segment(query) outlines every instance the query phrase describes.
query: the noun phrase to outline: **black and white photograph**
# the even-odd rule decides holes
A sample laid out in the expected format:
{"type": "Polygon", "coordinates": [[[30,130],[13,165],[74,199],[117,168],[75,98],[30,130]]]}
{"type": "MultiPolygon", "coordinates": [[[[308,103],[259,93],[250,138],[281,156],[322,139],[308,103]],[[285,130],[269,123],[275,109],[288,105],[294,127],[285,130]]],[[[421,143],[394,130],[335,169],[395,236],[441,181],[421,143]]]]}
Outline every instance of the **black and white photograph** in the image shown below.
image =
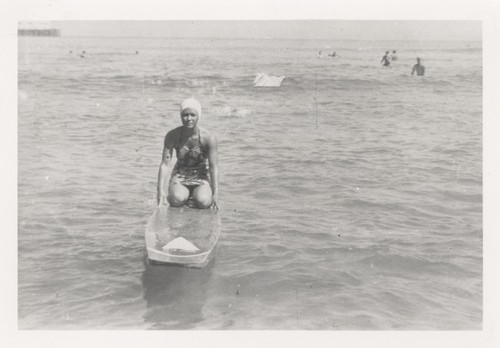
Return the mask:
{"type": "MultiPolygon", "coordinates": [[[[191,13],[188,6],[152,1],[159,14],[151,17],[122,14],[93,17],[78,14],[76,1],[41,15],[29,10],[14,21],[15,31],[6,36],[15,45],[13,74],[15,85],[1,88],[9,90],[13,113],[3,117],[10,120],[9,152],[14,181],[2,183],[14,194],[6,211],[13,223],[3,230],[13,238],[6,263],[18,265],[10,276],[16,297],[9,303],[16,315],[9,319],[18,340],[6,340],[6,347],[29,346],[22,333],[105,331],[187,333],[300,333],[394,333],[393,340],[404,332],[471,334],[468,337],[436,340],[435,345],[491,347],[497,337],[492,289],[498,276],[497,255],[484,249],[498,229],[490,225],[499,198],[493,194],[498,172],[486,147],[499,121],[487,122],[485,114],[498,116],[498,109],[491,110],[496,88],[486,81],[498,72],[498,66],[488,65],[487,54],[499,55],[485,40],[498,25],[498,4],[481,1],[479,15],[450,17],[393,15],[377,17],[348,15],[237,16],[218,14],[200,16],[203,7],[191,13]],[[177,7],[181,15],[168,15],[168,9],[177,7]]],[[[398,346],[419,347],[430,343],[404,340],[398,346]]],[[[283,3],[270,1],[272,14],[283,3]]],[[[370,347],[383,344],[366,339],[370,347]]],[[[320,339],[311,345],[326,345],[320,339]]]]}

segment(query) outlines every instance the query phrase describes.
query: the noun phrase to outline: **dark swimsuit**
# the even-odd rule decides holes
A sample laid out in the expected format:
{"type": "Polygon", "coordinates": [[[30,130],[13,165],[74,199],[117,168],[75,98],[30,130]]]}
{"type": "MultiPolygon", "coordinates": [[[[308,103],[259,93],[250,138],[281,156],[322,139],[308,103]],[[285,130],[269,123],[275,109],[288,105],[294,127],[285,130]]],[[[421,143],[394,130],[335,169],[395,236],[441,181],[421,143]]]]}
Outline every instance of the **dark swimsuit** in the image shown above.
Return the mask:
{"type": "Polygon", "coordinates": [[[172,172],[172,176],[170,182],[172,184],[177,182],[187,187],[191,191],[196,187],[208,182],[209,180],[208,163],[208,159],[205,154],[202,145],[200,132],[198,128],[198,144],[192,148],[189,148],[186,143],[182,148],[180,147],[181,137],[179,137],[179,143],[175,146],[177,158],[177,162],[172,172]]]}

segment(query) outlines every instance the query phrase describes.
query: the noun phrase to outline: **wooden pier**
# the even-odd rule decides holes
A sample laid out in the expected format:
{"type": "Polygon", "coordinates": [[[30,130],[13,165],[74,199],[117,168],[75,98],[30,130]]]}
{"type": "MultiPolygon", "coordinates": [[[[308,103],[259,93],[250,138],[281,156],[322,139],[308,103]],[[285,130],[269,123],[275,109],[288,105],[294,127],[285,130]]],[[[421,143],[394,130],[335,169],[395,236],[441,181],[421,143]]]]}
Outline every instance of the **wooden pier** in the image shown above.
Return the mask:
{"type": "Polygon", "coordinates": [[[49,28],[51,29],[18,29],[18,36],[31,36],[50,37],[59,37],[60,35],[60,31],[59,29],[55,29],[49,28]]]}

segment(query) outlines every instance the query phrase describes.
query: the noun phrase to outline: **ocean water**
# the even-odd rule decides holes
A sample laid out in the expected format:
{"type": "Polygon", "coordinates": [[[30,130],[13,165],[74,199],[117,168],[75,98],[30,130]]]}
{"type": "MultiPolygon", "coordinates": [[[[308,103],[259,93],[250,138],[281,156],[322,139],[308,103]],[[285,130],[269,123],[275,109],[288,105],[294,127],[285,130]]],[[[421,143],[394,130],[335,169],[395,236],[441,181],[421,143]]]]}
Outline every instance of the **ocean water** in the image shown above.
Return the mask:
{"type": "Polygon", "coordinates": [[[18,324],[20,329],[230,329],[405,330],[477,330],[482,329],[482,230],[482,46],[480,42],[424,42],[130,38],[24,38],[19,38],[18,81],[18,324]],[[203,269],[150,265],[144,258],[144,231],[149,217],[155,210],[156,181],[164,134],[180,124],[178,103],[193,94],[205,107],[200,125],[214,133],[219,141],[220,201],[223,229],[213,260],[203,269]],[[288,76],[280,88],[258,88],[251,85],[257,73],[288,76]],[[380,67],[380,59],[386,50],[397,49],[399,59],[389,68],[380,67]],[[416,56],[423,57],[426,77],[410,76],[416,56]],[[319,49],[326,53],[337,52],[341,59],[316,59],[319,49]]]}

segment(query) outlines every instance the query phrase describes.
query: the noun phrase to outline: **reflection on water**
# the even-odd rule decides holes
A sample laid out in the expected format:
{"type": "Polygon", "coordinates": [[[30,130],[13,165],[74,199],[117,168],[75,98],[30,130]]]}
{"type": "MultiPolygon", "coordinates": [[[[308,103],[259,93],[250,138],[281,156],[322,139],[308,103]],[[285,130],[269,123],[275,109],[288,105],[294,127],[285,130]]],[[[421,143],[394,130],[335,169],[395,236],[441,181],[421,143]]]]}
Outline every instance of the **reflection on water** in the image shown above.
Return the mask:
{"type": "Polygon", "coordinates": [[[196,324],[204,320],[203,313],[203,308],[207,301],[207,292],[210,286],[210,282],[214,260],[213,258],[203,269],[185,267],[173,265],[157,264],[152,263],[144,256],[144,271],[141,278],[144,292],[144,298],[146,302],[146,312],[143,317],[146,323],[150,324],[150,329],[184,329],[195,328],[196,324]]]}

